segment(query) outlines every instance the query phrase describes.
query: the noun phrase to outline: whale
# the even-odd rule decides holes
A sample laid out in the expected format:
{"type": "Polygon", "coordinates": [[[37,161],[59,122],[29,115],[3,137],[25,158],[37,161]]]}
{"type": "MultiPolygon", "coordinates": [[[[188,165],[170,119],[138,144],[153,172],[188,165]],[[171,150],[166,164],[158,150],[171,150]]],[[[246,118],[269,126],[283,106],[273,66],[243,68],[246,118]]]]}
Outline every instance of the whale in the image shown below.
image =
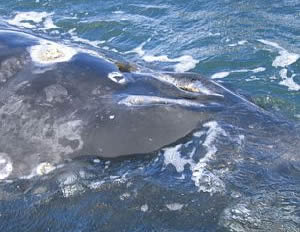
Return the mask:
{"type": "Polygon", "coordinates": [[[36,36],[10,28],[0,30],[0,205],[2,230],[18,231],[21,224],[29,230],[75,230],[86,228],[118,231],[121,227],[127,231],[144,229],[143,225],[174,228],[186,231],[199,229],[225,231],[277,228],[282,225],[297,231],[297,199],[300,164],[299,156],[300,140],[300,126],[286,118],[268,111],[252,102],[250,97],[237,94],[226,81],[218,82],[195,73],[178,73],[152,70],[124,61],[122,57],[110,56],[95,48],[36,36]],[[175,214],[180,214],[180,219],[175,226],[173,218],[175,214]],[[124,225],[115,222],[124,220],[132,222],[124,225]],[[35,218],[35,223],[27,223],[30,218],[35,218]]]}
{"type": "Polygon", "coordinates": [[[194,73],[150,72],[145,72],[139,67],[132,69],[128,65],[106,58],[99,52],[72,45],[59,43],[14,30],[2,29],[0,35],[0,179],[26,178],[31,176],[46,174],[63,162],[82,156],[95,156],[107,159],[137,155],[149,154],[186,136],[205,123],[217,118],[233,120],[237,123],[243,119],[234,116],[231,112],[243,109],[247,114],[247,121],[257,120],[257,113],[263,110],[242,97],[213,81],[194,73]]]}

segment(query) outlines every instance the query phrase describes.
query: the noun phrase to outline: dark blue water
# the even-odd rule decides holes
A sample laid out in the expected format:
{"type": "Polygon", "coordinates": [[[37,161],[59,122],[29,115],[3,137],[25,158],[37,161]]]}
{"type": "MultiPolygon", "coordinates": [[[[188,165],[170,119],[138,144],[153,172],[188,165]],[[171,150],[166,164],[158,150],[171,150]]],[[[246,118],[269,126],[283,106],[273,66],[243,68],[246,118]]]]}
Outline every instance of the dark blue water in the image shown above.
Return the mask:
{"type": "Polygon", "coordinates": [[[1,28],[12,28],[55,41],[95,52],[107,58],[127,62],[138,68],[140,72],[172,71],[177,72],[194,72],[215,80],[270,113],[273,120],[260,111],[255,113],[240,112],[227,112],[196,129],[193,133],[169,146],[147,155],[109,161],[100,159],[81,159],[67,163],[62,168],[41,177],[0,183],[0,231],[293,231],[300,231],[300,138],[299,134],[300,100],[300,2],[296,0],[271,1],[195,1],[143,1],[49,0],[0,0],[1,28]]]}

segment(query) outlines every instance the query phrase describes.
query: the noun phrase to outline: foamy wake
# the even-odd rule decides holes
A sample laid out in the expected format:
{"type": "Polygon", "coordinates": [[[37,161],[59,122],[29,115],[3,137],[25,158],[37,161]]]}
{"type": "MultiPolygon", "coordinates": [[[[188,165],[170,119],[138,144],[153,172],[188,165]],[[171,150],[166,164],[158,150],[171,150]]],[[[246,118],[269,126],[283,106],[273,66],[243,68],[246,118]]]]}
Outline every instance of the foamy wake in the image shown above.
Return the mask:
{"type": "MultiPolygon", "coordinates": [[[[44,30],[43,31],[51,29],[55,29],[59,28],[53,21],[52,17],[55,13],[41,12],[35,12],[31,11],[33,12],[17,12],[13,18],[6,21],[11,25],[12,25],[23,28],[44,30]]],[[[98,41],[100,40],[93,41],[79,37],[75,32],[75,28],[72,29],[67,32],[71,35],[72,41],[81,43],[89,45],[98,48],[100,44],[102,44],[106,42],[104,41],[98,41]]],[[[60,33],[57,31],[52,31],[55,32],[60,33]]]]}
{"type": "Polygon", "coordinates": [[[87,39],[81,38],[77,35],[75,31],[77,30],[74,28],[68,31],[69,35],[70,34],[73,41],[85,44],[98,48],[100,44],[104,44],[106,42],[102,40],[101,41],[99,40],[92,41],[87,39]]]}
{"type": "Polygon", "coordinates": [[[293,76],[288,77],[287,68],[290,65],[296,62],[297,62],[300,57],[300,55],[295,53],[290,52],[285,49],[278,44],[277,43],[261,39],[262,40],[258,40],[259,42],[277,49],[279,54],[280,55],[276,57],[272,63],[272,66],[276,68],[280,67],[282,68],[279,72],[279,74],[282,79],[279,83],[281,85],[288,87],[288,90],[293,91],[299,91],[300,89],[300,85],[295,82],[294,80],[295,74],[291,75],[293,76]]]}
{"type": "Polygon", "coordinates": [[[298,84],[294,81],[294,77],[297,75],[293,74],[289,77],[288,76],[287,68],[286,70],[285,68],[279,71],[281,72],[279,73],[282,79],[283,80],[278,83],[284,86],[287,86],[288,88],[288,90],[295,91],[299,91],[300,89],[300,85],[298,84]]]}
{"type": "Polygon", "coordinates": [[[229,44],[228,46],[231,47],[241,46],[249,42],[246,40],[242,40],[240,41],[239,41],[236,43],[229,44]]]}
{"type": "Polygon", "coordinates": [[[204,135],[206,135],[205,139],[202,144],[206,151],[205,155],[196,162],[193,158],[196,153],[197,149],[195,147],[192,149],[187,157],[182,157],[181,149],[190,145],[191,141],[186,144],[179,144],[174,147],[165,148],[163,152],[164,158],[164,162],[165,166],[170,164],[175,167],[175,168],[178,173],[182,173],[188,165],[192,173],[192,177],[191,178],[195,185],[198,189],[198,191],[207,192],[211,194],[218,192],[224,192],[225,188],[225,184],[219,177],[219,176],[212,171],[208,169],[209,162],[215,159],[215,156],[218,150],[215,144],[216,140],[219,136],[227,136],[226,132],[221,128],[217,122],[213,121],[206,123],[202,126],[208,131],[201,131],[194,133],[194,137],[199,139],[204,135]]]}
{"type": "Polygon", "coordinates": [[[177,58],[172,59],[165,55],[160,56],[146,55],[142,58],[147,62],[160,62],[177,63],[174,67],[174,71],[177,72],[184,72],[192,69],[196,67],[196,64],[200,61],[193,59],[193,57],[189,55],[185,55],[177,58]]]}
{"type": "Polygon", "coordinates": [[[169,58],[168,56],[164,55],[159,56],[151,55],[147,55],[144,49],[143,48],[146,43],[150,41],[150,39],[147,40],[140,45],[132,50],[124,53],[125,54],[131,53],[135,53],[142,57],[143,60],[150,63],[155,62],[157,62],[176,63],[174,66],[174,71],[177,72],[183,72],[188,71],[196,67],[196,65],[200,62],[189,55],[185,55],[175,58],[169,58]]]}
{"type": "Polygon", "coordinates": [[[256,67],[258,68],[250,69],[242,69],[230,71],[219,72],[212,75],[211,78],[214,79],[219,79],[224,78],[228,76],[232,73],[245,73],[249,72],[256,73],[263,72],[267,69],[263,67],[256,67]]]}
{"type": "Polygon", "coordinates": [[[275,48],[278,50],[279,50],[279,56],[276,57],[272,64],[272,66],[277,67],[286,67],[296,62],[300,57],[300,55],[295,53],[289,52],[278,44],[277,43],[261,39],[258,41],[264,44],[275,48]]]}
{"type": "Polygon", "coordinates": [[[30,29],[37,28],[37,26],[38,26],[42,25],[44,29],[51,29],[58,28],[53,22],[52,17],[53,13],[41,12],[18,12],[13,19],[6,21],[10,24],[16,26],[30,29]]]}

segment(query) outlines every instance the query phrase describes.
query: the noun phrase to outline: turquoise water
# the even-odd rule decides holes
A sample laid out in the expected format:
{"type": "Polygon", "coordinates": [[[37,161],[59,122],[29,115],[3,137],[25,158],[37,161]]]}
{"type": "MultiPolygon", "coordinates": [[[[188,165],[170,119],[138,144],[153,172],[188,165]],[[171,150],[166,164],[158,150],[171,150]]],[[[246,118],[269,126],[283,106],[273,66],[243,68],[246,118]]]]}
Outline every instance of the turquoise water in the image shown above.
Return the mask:
{"type": "MultiPolygon", "coordinates": [[[[0,231],[193,231],[300,231],[300,159],[299,146],[300,91],[300,2],[296,0],[287,0],[267,2],[261,0],[193,1],[143,1],[49,0],[1,0],[0,5],[0,27],[19,30],[54,41],[95,51],[107,58],[129,63],[143,72],[169,71],[174,72],[194,72],[212,79],[271,113],[276,120],[269,122],[268,118],[258,117],[262,122],[258,122],[241,114],[235,119],[238,125],[251,124],[250,128],[233,126],[229,123],[207,124],[200,129],[207,137],[190,135],[180,141],[180,148],[173,145],[142,158],[93,162],[89,160],[68,163],[63,169],[42,178],[23,180],[16,180],[11,183],[1,183],[0,231]],[[197,158],[213,153],[213,159],[198,161],[203,172],[200,179],[196,179],[190,155],[196,151],[197,158]]],[[[230,113],[223,115],[226,119],[230,120],[230,113]]]]}

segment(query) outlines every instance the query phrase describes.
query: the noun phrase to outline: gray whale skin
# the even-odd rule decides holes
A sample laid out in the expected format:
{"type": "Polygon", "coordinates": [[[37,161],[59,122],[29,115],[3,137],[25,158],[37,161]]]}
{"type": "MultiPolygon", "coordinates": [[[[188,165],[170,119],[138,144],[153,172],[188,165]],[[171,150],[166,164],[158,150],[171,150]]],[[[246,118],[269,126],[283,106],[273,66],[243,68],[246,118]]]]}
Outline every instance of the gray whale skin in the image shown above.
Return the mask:
{"type": "Polygon", "coordinates": [[[3,29],[0,33],[0,173],[0,179],[21,177],[42,173],[62,162],[82,156],[96,156],[106,158],[113,158],[130,155],[148,154],[176,141],[184,137],[207,121],[212,120],[221,112],[245,104],[256,112],[258,108],[214,82],[192,73],[140,73],[120,72],[118,68],[114,63],[88,52],[78,48],[70,60],[55,62],[56,59],[65,58],[64,51],[54,51],[54,55],[47,55],[48,49],[41,50],[40,58],[46,61],[54,61],[47,63],[38,63],[33,58],[32,52],[34,47],[40,45],[40,39],[27,34],[3,29]]]}

